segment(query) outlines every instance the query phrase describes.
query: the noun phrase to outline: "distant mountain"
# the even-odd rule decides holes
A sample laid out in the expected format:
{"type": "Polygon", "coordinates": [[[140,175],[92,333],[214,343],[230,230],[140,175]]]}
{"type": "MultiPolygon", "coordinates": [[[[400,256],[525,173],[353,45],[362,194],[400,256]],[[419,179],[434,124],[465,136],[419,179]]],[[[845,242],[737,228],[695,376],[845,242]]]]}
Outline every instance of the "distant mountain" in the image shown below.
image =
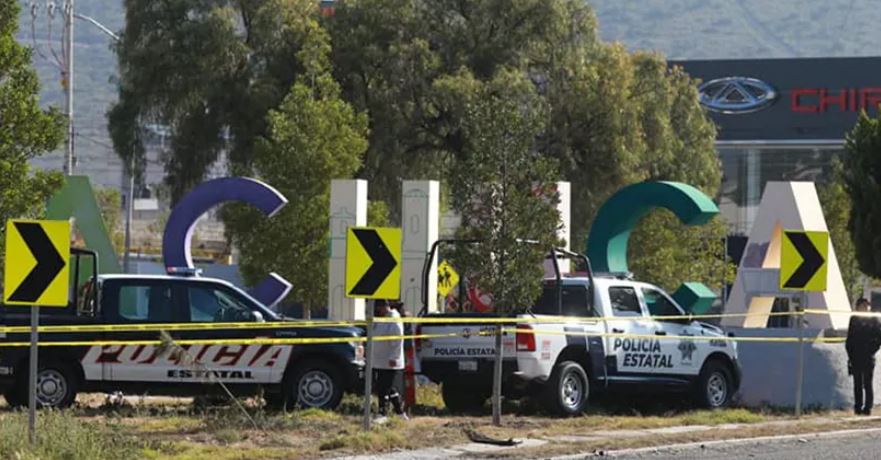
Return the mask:
{"type": "MultiPolygon", "coordinates": [[[[834,56],[868,56],[881,54],[876,47],[881,41],[881,8],[872,0],[589,0],[599,19],[601,36],[605,39],[623,42],[630,49],[659,50],[672,59],[834,56]]],[[[110,47],[112,40],[93,26],[78,20],[75,27],[75,118],[80,136],[76,142],[80,172],[89,174],[97,184],[118,187],[121,182],[121,164],[112,151],[106,129],[105,113],[116,98],[115,86],[111,81],[116,75],[116,59],[110,47]]],[[[41,0],[33,30],[38,45],[49,61],[34,55],[43,86],[42,97],[44,105],[64,106],[58,71],[50,63],[52,58],[47,45],[49,26],[45,0],[41,0]]],[[[76,12],[90,16],[114,30],[121,30],[124,24],[123,0],[76,0],[76,12]]],[[[32,18],[28,2],[24,2],[18,37],[22,43],[32,44],[32,18]]],[[[62,160],[61,151],[35,161],[41,167],[61,168],[62,160]]],[[[61,15],[56,13],[51,33],[57,52],[60,48],[61,15]]]]}
{"type": "Polygon", "coordinates": [[[688,59],[852,56],[871,56],[881,54],[877,47],[881,39],[881,8],[872,0],[588,0],[597,13],[602,37],[607,40],[621,41],[632,49],[650,49],[662,51],[671,59],[688,59]]]}

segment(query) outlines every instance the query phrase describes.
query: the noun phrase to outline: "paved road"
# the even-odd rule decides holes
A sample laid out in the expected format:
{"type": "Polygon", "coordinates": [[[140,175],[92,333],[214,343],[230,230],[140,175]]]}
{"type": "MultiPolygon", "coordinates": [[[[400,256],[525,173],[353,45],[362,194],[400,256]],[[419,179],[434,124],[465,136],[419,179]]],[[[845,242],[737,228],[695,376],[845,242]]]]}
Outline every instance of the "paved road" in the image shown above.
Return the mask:
{"type": "Polygon", "coordinates": [[[823,437],[814,437],[807,435],[798,438],[780,439],[773,439],[735,443],[708,444],[703,447],[698,446],[667,449],[660,451],[643,451],[614,457],[622,459],[650,459],[654,460],[669,459],[711,459],[715,460],[744,459],[802,460],[839,459],[856,460],[881,458],[881,432],[875,431],[823,437]]]}

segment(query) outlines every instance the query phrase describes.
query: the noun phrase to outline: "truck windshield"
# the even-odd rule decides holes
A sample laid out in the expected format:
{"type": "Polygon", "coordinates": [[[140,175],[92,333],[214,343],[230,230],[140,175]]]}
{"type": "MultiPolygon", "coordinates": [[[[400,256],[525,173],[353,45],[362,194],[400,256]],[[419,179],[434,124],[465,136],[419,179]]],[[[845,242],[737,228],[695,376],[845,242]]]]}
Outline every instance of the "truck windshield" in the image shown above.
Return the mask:
{"type": "Polygon", "coordinates": [[[541,294],[532,307],[533,314],[550,315],[577,316],[581,317],[588,316],[594,316],[589,308],[588,301],[588,292],[585,286],[562,286],[561,293],[562,313],[557,302],[557,290],[556,286],[550,285],[545,285],[541,294]]]}

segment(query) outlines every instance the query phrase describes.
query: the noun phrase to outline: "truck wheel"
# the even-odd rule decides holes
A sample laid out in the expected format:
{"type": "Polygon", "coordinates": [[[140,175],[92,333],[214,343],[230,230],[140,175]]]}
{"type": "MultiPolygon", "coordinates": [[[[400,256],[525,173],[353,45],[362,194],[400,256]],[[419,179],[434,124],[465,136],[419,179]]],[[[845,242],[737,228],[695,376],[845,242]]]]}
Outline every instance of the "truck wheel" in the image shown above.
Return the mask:
{"type": "Polygon", "coordinates": [[[485,391],[472,385],[468,385],[460,383],[454,380],[448,380],[443,382],[441,386],[442,394],[442,398],[447,409],[453,414],[467,414],[479,412],[482,408],[488,396],[485,391]]]}
{"type": "MultiPolygon", "coordinates": [[[[38,407],[58,409],[66,408],[72,405],[76,398],[78,383],[75,372],[68,366],[57,362],[50,361],[44,364],[39,362],[37,374],[36,389],[36,402],[38,407]]],[[[27,367],[24,366],[25,372],[19,373],[14,388],[6,395],[7,401],[12,407],[22,407],[28,405],[28,378],[27,367]]]]}
{"type": "Polygon", "coordinates": [[[287,389],[285,409],[290,410],[297,408],[315,408],[333,410],[340,404],[343,392],[343,381],[337,368],[332,363],[316,360],[306,360],[295,368],[289,380],[285,385],[287,389]]]}
{"type": "Polygon", "coordinates": [[[546,395],[547,403],[558,415],[565,416],[579,415],[584,411],[589,395],[589,380],[582,366],[572,361],[565,361],[558,364],[554,369],[546,387],[546,395]]]}
{"type": "Polygon", "coordinates": [[[727,366],[723,363],[717,360],[712,360],[705,364],[700,374],[695,396],[699,405],[706,408],[714,409],[723,407],[727,405],[731,399],[732,379],[731,374],[727,366]]]}

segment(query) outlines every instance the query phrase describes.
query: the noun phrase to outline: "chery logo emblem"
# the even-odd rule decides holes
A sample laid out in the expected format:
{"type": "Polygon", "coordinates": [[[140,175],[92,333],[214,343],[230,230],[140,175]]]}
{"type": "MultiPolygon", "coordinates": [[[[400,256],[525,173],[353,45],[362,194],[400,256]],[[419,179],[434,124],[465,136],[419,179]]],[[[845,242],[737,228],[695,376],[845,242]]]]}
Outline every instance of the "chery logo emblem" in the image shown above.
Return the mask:
{"type": "Polygon", "coordinates": [[[758,79],[743,77],[728,77],[708,81],[699,86],[700,103],[712,111],[729,114],[749,113],[764,109],[772,104],[776,99],[778,95],[772,86],[758,79]]]}

